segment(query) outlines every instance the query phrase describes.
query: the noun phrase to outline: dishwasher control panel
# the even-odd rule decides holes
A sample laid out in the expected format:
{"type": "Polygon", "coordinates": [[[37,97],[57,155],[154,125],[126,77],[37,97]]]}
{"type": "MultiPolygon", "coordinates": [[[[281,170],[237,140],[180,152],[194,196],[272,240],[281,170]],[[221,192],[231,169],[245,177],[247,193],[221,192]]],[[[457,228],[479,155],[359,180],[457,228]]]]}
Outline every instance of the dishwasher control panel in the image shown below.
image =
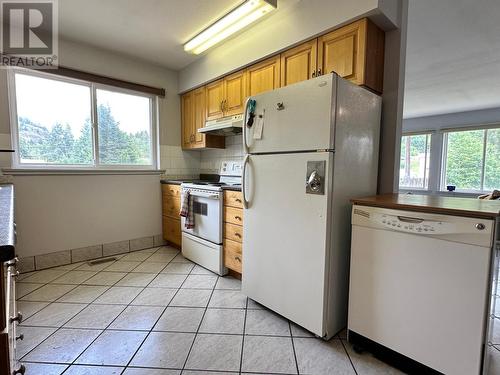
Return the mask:
{"type": "Polygon", "coordinates": [[[454,228],[453,224],[440,221],[430,221],[412,217],[398,216],[382,214],[383,215],[377,215],[376,221],[384,227],[395,230],[412,233],[433,234],[444,234],[452,232],[454,228]]]}

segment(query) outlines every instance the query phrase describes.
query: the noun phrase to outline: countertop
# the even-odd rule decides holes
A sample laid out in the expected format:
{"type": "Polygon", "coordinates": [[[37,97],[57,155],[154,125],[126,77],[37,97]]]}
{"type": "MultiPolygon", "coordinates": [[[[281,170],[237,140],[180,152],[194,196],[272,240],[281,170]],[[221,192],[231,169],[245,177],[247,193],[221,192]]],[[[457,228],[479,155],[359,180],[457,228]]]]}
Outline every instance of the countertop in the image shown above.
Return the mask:
{"type": "Polygon", "coordinates": [[[0,262],[4,262],[14,258],[15,254],[14,215],[14,188],[12,184],[4,184],[0,186],[0,262]]]}
{"type": "Polygon", "coordinates": [[[425,195],[409,194],[385,194],[368,197],[351,199],[352,204],[395,209],[442,214],[470,217],[494,219],[500,215],[500,201],[496,200],[483,200],[472,198],[467,198],[425,195]]]}

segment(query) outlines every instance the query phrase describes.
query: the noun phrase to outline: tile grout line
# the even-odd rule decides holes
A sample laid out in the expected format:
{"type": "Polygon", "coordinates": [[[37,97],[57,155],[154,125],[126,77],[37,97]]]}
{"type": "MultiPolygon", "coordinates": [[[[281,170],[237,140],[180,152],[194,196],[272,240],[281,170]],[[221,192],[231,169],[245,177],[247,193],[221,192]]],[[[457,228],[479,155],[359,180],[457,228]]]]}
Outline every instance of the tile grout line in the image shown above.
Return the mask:
{"type": "MultiPolygon", "coordinates": [[[[66,324],[94,302],[103,294],[114,286],[120,279],[113,284],[109,285],[107,289],[97,297],[90,303],[86,303],[86,306],[66,321],[51,334],[28,352],[18,361],[20,362],[28,355],[34,350],[51,337],[62,329],[63,329],[65,324],[66,324]]],[[[51,305],[55,303],[60,303],[62,302],[57,302],[58,300],[77,288],[79,286],[84,284],[79,284],[64,294],[54,301],[50,302],[49,304],[32,316],[32,317],[51,305]]],[[[69,271],[59,276],[60,277],[73,270],[69,270],[69,271]]],[[[96,274],[102,272],[103,270],[96,272],[96,274]]],[[[72,365],[70,364],[67,368],[68,368],[72,365]]],[[[49,283],[45,284],[49,286],[49,283]]],[[[67,369],[62,372],[64,373],[67,369]]],[[[92,275],[89,279],[93,277],[92,275]]],[[[85,350],[88,348],[86,346],[85,350]]],[[[115,263],[116,261],[112,262],[115,263]]],[[[83,281],[84,282],[87,280],[83,281]]]]}
{"type": "MultiPolygon", "coordinates": [[[[67,369],[63,373],[67,371],[71,366],[75,365],[75,363],[82,355],[85,351],[89,349],[92,344],[97,341],[99,337],[101,337],[126,309],[131,306],[131,304],[137,297],[156,277],[154,277],[145,287],[141,287],[142,291],[136,296],[127,304],[123,306],[125,306],[121,312],[110,322],[92,342],[75,358],[67,369]]],[[[149,334],[154,327],[154,324],[149,332],[141,342],[137,349],[131,357],[125,366],[123,372],[128,366],[128,365],[132,360],[135,355],[149,335],[149,334]]],[[[155,252],[151,253],[147,258],[131,270],[124,276],[112,286],[117,286],[116,284],[124,278],[135,269],[145,262],[148,259],[159,251],[159,247],[155,252]]],[[[171,261],[166,264],[162,269],[163,270],[175,257],[171,261]]],[[[161,271],[156,275],[158,276],[161,271]]],[[[126,329],[121,331],[127,331],[126,329]]]]}
{"type": "MultiPolygon", "coordinates": [[[[214,292],[216,286],[220,277],[221,276],[217,275],[217,278],[212,289],[208,300],[199,323],[192,342],[185,359],[183,366],[181,370],[181,375],[184,371],[190,356],[193,347],[197,337],[207,311],[214,292]]],[[[195,267],[193,267],[193,268],[188,276],[190,276],[195,267]]]]}
{"type": "Polygon", "coordinates": [[[292,346],[294,357],[297,374],[300,374],[297,357],[295,348],[293,332],[292,333],[291,323],[289,319],[288,322],[292,346]]]}
{"type": "Polygon", "coordinates": [[[347,356],[356,375],[358,375],[357,369],[356,368],[348,351],[347,350],[346,345],[345,347],[344,343],[342,339],[340,339],[341,344],[347,356]]]}
{"type": "Polygon", "coordinates": [[[246,325],[248,309],[248,302],[249,298],[247,296],[246,298],[245,309],[244,316],[243,335],[241,348],[240,363],[239,374],[242,374],[243,361],[244,345],[245,341],[246,325]]]}
{"type": "MultiPolygon", "coordinates": [[[[168,303],[164,308],[162,312],[158,317],[154,324],[153,324],[151,328],[132,355],[127,363],[124,367],[122,374],[127,370],[135,357],[139,351],[153,331],[158,322],[161,318],[181,288],[187,278],[188,274],[184,280],[174,294],[168,303]]],[[[157,276],[161,274],[163,270],[165,270],[168,265],[172,263],[175,258],[182,253],[179,251],[160,271],[154,279],[150,281],[144,289],[148,287],[156,278],[157,276]]],[[[157,253],[161,247],[155,252],[151,256],[157,253]]],[[[137,296],[130,302],[132,303],[138,296],[137,296]]],[[[140,264],[142,264],[146,261],[144,261],[140,264]]]]}
{"type": "MultiPolygon", "coordinates": [[[[113,284],[109,285],[109,288],[104,292],[93,300],[94,301],[90,303],[77,313],[65,322],[59,327],[51,334],[28,352],[20,359],[19,358],[19,362],[22,362],[23,357],[24,358],[32,352],[43,343],[63,328],[65,324],[66,324],[77,315],[86,308],[94,302],[103,294],[114,286],[126,276],[125,274],[123,277],[118,280],[113,284]]],[[[76,359],[78,359],[83,352],[88,349],[88,347],[96,340],[93,340],[81,353],[77,357],[64,371],[63,373],[71,366],[76,359]]],[[[70,292],[78,287],[78,285],[76,285],[76,286],[60,297],[58,298],[61,298],[70,292]]],[[[56,301],[52,301],[45,307],[41,310],[39,312],[51,305],[51,304],[56,303],[56,301]]],[[[129,306],[127,304],[124,309],[118,315],[110,324],[129,306]]],[[[149,257],[146,260],[158,251],[159,251],[159,247],[155,252],[151,253],[149,257]]],[[[98,271],[98,273],[102,272],[106,272],[104,270],[108,268],[111,264],[109,266],[105,268],[100,271],[98,271]]],[[[96,339],[101,336],[102,332],[104,332],[104,330],[102,330],[101,334],[99,334],[96,338],[96,339]]],[[[70,271],[72,270],[69,270],[65,273],[60,275],[59,277],[64,275],[70,271]]],[[[120,260],[118,260],[111,263],[113,264],[120,260]]],[[[48,283],[44,285],[49,285],[49,283],[48,283]]],[[[134,297],[134,299],[132,301],[136,299],[134,297]]]]}

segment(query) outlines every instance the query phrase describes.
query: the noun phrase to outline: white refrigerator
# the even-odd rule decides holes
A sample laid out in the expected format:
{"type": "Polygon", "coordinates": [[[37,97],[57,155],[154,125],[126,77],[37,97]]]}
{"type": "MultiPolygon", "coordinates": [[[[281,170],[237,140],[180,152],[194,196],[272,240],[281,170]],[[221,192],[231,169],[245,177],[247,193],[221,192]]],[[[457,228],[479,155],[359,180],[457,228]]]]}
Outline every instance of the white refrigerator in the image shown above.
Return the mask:
{"type": "Polygon", "coordinates": [[[328,339],[346,326],[350,240],[350,198],[376,194],[381,104],[380,97],[333,74],[329,74],[251,97],[247,101],[243,133],[245,154],[243,178],[244,218],[242,290],[247,296],[321,337],[328,339]]]}

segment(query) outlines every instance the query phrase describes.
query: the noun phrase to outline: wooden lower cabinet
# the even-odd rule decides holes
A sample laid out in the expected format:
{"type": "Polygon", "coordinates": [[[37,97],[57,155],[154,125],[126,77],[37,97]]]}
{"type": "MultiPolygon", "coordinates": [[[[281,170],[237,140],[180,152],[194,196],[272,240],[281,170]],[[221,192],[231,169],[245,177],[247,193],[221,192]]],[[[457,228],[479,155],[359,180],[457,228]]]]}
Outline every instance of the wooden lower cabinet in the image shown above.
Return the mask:
{"type": "Polygon", "coordinates": [[[173,245],[180,248],[182,243],[181,238],[181,222],[179,214],[181,205],[180,198],[180,194],[181,190],[179,185],[166,184],[162,184],[162,217],[163,239],[173,245]]]}
{"type": "Polygon", "coordinates": [[[242,272],[242,244],[238,242],[226,239],[224,241],[224,263],[226,267],[241,274],[242,272]]]}
{"type": "Polygon", "coordinates": [[[175,245],[180,248],[182,243],[181,238],[181,224],[180,220],[171,218],[172,217],[163,216],[163,238],[170,243],[175,245]]]}
{"type": "Polygon", "coordinates": [[[242,261],[243,221],[242,194],[241,192],[233,191],[224,191],[224,198],[224,264],[227,268],[240,274],[242,273],[242,261]]]}

